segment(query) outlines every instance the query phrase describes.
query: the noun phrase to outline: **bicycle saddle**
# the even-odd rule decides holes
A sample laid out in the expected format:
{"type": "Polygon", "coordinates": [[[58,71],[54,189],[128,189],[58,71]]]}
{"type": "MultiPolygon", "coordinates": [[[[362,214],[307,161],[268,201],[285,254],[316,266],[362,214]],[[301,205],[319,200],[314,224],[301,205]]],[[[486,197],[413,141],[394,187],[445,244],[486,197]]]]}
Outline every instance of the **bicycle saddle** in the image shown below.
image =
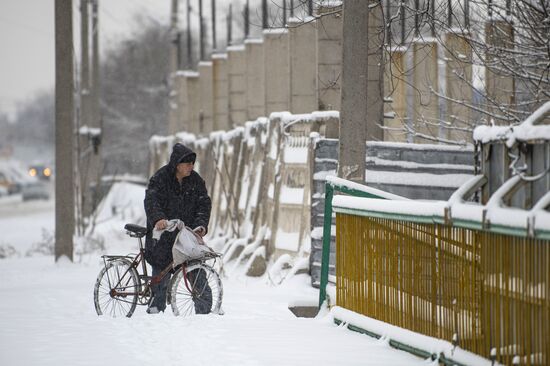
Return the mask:
{"type": "Polygon", "coordinates": [[[147,233],[147,228],[134,224],[126,224],[124,227],[126,230],[134,234],[135,234],[136,237],[140,238],[146,235],[147,233]]]}

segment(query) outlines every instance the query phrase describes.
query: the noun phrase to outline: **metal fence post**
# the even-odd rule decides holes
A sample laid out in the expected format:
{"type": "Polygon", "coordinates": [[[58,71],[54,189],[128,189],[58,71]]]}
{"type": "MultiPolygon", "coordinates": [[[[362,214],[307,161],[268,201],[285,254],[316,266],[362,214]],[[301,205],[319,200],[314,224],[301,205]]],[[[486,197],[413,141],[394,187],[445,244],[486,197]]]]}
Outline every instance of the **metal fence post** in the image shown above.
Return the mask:
{"type": "Polygon", "coordinates": [[[323,237],[322,259],[321,268],[319,302],[319,307],[321,307],[326,298],[326,288],[328,281],[330,254],[331,231],[332,223],[332,209],[333,187],[331,183],[327,182],[325,184],[325,199],[324,214],[323,237]]]}

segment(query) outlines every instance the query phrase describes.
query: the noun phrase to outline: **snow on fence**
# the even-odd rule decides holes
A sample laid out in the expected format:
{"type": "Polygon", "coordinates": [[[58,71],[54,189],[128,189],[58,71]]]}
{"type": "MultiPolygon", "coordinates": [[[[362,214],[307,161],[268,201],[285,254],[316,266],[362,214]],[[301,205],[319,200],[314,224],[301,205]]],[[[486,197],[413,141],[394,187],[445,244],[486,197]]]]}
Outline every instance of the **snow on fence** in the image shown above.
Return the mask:
{"type": "Polygon", "coordinates": [[[482,191],[482,202],[486,202],[493,193],[509,178],[514,175],[522,176],[522,180],[529,182],[522,185],[514,195],[511,202],[512,206],[528,209],[541,197],[550,190],[550,139],[550,101],[544,104],[529,117],[519,125],[507,126],[479,126],[474,131],[473,137],[480,147],[480,172],[486,176],[488,180],[482,191]]]}
{"type": "MultiPolygon", "coordinates": [[[[366,184],[370,189],[377,188],[379,196],[382,191],[391,193],[412,199],[448,199],[457,188],[473,176],[474,172],[474,152],[472,147],[461,147],[438,145],[397,143],[391,142],[369,142],[367,143],[366,166],[366,184]]],[[[325,178],[329,175],[335,175],[338,161],[338,140],[318,137],[312,147],[312,162],[313,168],[311,200],[311,248],[310,263],[312,284],[317,287],[320,283],[325,201],[325,178]]],[[[330,282],[335,283],[335,234],[333,217],[333,227],[330,247],[329,278],[330,282]]]]}
{"type": "MultiPolygon", "coordinates": [[[[522,181],[519,176],[512,177],[497,190],[485,205],[467,202],[468,197],[487,184],[485,176],[475,176],[464,184],[446,201],[387,200],[337,195],[332,200],[332,206],[336,214],[336,294],[330,301],[338,306],[368,317],[432,337],[443,339],[464,349],[488,358],[493,354],[500,363],[511,364],[515,359],[526,365],[546,364],[550,353],[550,213],[546,210],[550,204],[550,194],[546,194],[529,210],[507,207],[505,198],[517,191],[517,187],[522,181]]],[[[321,294],[328,280],[326,269],[321,278],[321,294]]],[[[334,184],[334,178],[328,178],[327,185],[334,184]]],[[[323,264],[329,263],[326,255],[323,264]]]]}
{"type": "Polygon", "coordinates": [[[197,152],[196,170],[204,177],[213,203],[210,228],[213,235],[222,237],[222,251],[227,261],[233,260],[247,267],[247,275],[258,276],[264,274],[269,262],[281,267],[304,266],[301,257],[309,257],[310,247],[310,190],[311,178],[310,163],[310,133],[324,134],[327,125],[338,124],[338,112],[318,112],[295,115],[285,112],[272,114],[269,119],[263,117],[229,131],[214,132],[203,138],[198,138],[192,134],[182,133],[166,137],[156,136],[150,139],[151,173],[167,162],[174,142],[182,142],[197,152]],[[286,259],[283,265],[276,260],[281,257],[286,259]]]}
{"type": "MultiPolygon", "coordinates": [[[[345,196],[332,196],[332,191],[327,188],[326,207],[333,207],[336,214],[335,228],[330,228],[331,219],[325,220],[320,299],[323,303],[329,290],[329,302],[338,305],[332,310],[336,321],[347,323],[349,328],[373,335],[389,338],[389,343],[424,356],[428,354],[446,364],[483,364],[463,350],[506,364],[547,365],[550,359],[550,182],[549,126],[550,105],[549,101],[518,127],[478,127],[473,137],[480,146],[481,173],[464,182],[448,200],[430,201],[388,200],[345,196]],[[327,285],[330,247],[330,238],[336,234],[336,288],[327,285]],[[480,192],[481,196],[473,202],[467,198],[480,192]],[[423,334],[417,336],[400,328],[423,334]]],[[[334,186],[334,179],[327,179],[326,187],[334,186]]]]}
{"type": "MultiPolygon", "coordinates": [[[[324,200],[324,176],[335,171],[338,158],[338,141],[324,138],[325,130],[330,135],[338,125],[338,112],[318,112],[294,115],[286,112],[272,114],[269,119],[261,118],[229,131],[216,131],[201,139],[190,133],[180,133],[166,137],[154,136],[150,142],[150,174],[168,161],[173,143],[183,142],[198,153],[196,168],[205,179],[213,202],[210,231],[222,236],[227,260],[239,260],[245,266],[251,256],[258,255],[248,274],[258,275],[265,272],[267,262],[275,262],[281,255],[290,254],[290,260],[284,266],[299,262],[300,257],[309,257],[313,285],[318,287],[321,258],[321,240],[324,200]],[[250,245],[257,246],[260,242],[266,251],[252,251],[250,247],[244,252],[253,254],[241,257],[242,251],[250,245]]],[[[447,197],[463,181],[473,174],[473,152],[471,148],[444,147],[445,146],[369,142],[367,161],[368,184],[388,190],[407,193],[409,198],[447,197]],[[405,180],[401,174],[408,174],[405,180]]]]}

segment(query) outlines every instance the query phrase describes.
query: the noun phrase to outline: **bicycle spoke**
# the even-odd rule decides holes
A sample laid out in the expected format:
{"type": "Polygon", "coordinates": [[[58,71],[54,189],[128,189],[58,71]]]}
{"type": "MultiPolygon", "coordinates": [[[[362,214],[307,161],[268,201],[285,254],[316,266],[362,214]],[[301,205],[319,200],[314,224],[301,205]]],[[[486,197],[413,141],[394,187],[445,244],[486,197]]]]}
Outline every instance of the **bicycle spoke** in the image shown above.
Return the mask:
{"type": "Polygon", "coordinates": [[[101,271],[95,286],[94,295],[94,300],[98,314],[102,314],[109,315],[113,317],[127,316],[131,316],[136,306],[139,286],[137,272],[131,266],[130,262],[123,259],[108,262],[105,268],[101,271]]]}
{"type": "Polygon", "coordinates": [[[182,269],[175,278],[174,286],[172,290],[172,307],[175,315],[182,316],[188,316],[196,314],[205,314],[218,311],[221,305],[222,290],[221,283],[217,274],[211,267],[203,263],[192,265],[186,269],[182,269]],[[181,271],[187,271],[186,273],[181,271]]]}

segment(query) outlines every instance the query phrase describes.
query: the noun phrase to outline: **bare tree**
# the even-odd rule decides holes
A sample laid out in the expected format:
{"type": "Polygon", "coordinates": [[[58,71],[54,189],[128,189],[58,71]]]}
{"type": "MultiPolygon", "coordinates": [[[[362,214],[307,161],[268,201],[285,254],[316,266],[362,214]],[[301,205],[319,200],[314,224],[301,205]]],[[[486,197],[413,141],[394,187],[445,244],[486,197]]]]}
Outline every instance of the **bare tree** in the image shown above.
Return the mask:
{"type": "MultiPolygon", "coordinates": [[[[550,97],[550,8],[548,0],[531,0],[507,1],[475,0],[453,1],[416,0],[400,2],[386,2],[386,48],[388,59],[392,61],[394,46],[401,46],[405,52],[424,41],[435,42],[440,49],[438,60],[446,65],[446,85],[433,85],[430,91],[439,101],[440,116],[432,119],[422,117],[404,121],[397,131],[414,136],[420,136],[426,140],[450,143],[464,143],[468,140],[446,139],[442,130],[452,130],[468,137],[477,124],[518,124],[550,97]]],[[[421,93],[419,86],[410,76],[419,65],[413,61],[401,70],[397,70],[394,63],[390,62],[387,78],[393,81],[386,95],[391,95],[399,82],[405,83],[412,93],[421,93]]],[[[422,103],[414,108],[423,108],[422,103]]],[[[408,113],[415,116],[423,113],[408,113]]]]}
{"type": "MultiPolygon", "coordinates": [[[[386,112],[386,117],[400,118],[398,124],[385,123],[382,127],[386,132],[408,136],[408,141],[417,141],[462,144],[470,141],[473,128],[480,124],[515,124],[520,122],[550,97],[550,0],[463,0],[459,1],[439,0],[384,0],[385,26],[381,31],[384,41],[382,46],[386,54],[386,98],[389,103],[406,89],[408,109],[397,115],[386,112]],[[429,65],[432,75],[423,75],[424,81],[414,77],[419,68],[425,67],[426,57],[435,57],[435,62],[429,65]],[[433,107],[434,113],[426,113],[428,106],[433,107]]],[[[307,17],[307,0],[294,0],[291,12],[305,23],[333,14],[329,12],[307,17]]],[[[314,8],[321,6],[328,1],[314,0],[314,8]]],[[[280,9],[284,8],[281,2],[273,1],[280,9]]]]}

